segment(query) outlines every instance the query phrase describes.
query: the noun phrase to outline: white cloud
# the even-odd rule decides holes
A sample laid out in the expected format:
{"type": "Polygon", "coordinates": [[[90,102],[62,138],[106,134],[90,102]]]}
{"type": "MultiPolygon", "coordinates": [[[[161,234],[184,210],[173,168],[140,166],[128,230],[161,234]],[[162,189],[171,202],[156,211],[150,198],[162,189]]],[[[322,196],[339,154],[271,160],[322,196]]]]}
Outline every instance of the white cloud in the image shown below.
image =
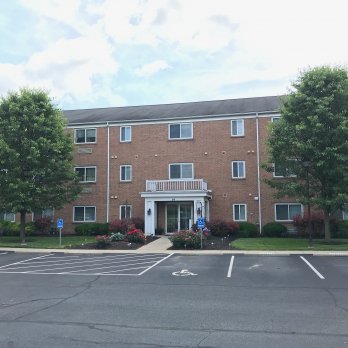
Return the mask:
{"type": "Polygon", "coordinates": [[[150,63],[146,64],[139,68],[135,69],[134,73],[136,76],[143,77],[149,77],[163,70],[169,69],[171,67],[170,66],[166,61],[162,60],[157,60],[150,63]]]}

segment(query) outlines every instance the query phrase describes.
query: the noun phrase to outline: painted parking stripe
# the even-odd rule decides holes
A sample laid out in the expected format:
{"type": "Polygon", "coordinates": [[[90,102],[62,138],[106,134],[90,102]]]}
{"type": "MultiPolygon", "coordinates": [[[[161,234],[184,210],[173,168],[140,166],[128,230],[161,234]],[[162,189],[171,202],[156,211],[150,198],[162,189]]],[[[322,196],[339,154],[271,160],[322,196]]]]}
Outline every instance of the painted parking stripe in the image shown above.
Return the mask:
{"type": "Polygon", "coordinates": [[[7,252],[3,252],[5,253],[0,253],[0,255],[4,255],[9,253],[7,252]]]}
{"type": "Polygon", "coordinates": [[[232,256],[230,262],[227,275],[227,278],[230,278],[231,276],[233,266],[234,260],[234,256],[232,256]]]}
{"type": "Polygon", "coordinates": [[[325,279],[325,278],[321,273],[317,271],[313,265],[302,256],[299,257],[313,270],[313,272],[321,279],[325,279]]]}
{"type": "Polygon", "coordinates": [[[33,260],[47,257],[51,255],[54,255],[52,254],[49,254],[41,256],[28,259],[21,261],[6,265],[0,267],[0,269],[10,266],[23,263],[33,260]]]}
{"type": "Polygon", "coordinates": [[[124,260],[118,255],[101,258],[97,257],[94,263],[90,263],[93,262],[93,257],[89,258],[70,259],[68,264],[60,262],[65,258],[61,256],[57,257],[52,254],[25,260],[1,267],[0,273],[29,274],[35,274],[86,275],[129,275],[138,276],[143,274],[163,261],[173,254],[163,257],[163,254],[136,255],[130,254],[124,260]],[[36,261],[40,258],[46,257],[51,255],[51,257],[47,259],[44,259],[49,262],[36,261]],[[87,264],[80,260],[87,260],[87,264]],[[54,258],[54,260],[49,259],[54,258]]]}
{"type": "Polygon", "coordinates": [[[149,270],[156,266],[160,263],[172,256],[174,253],[171,254],[165,257],[161,260],[158,261],[153,265],[139,274],[140,275],[142,275],[149,270]]]}

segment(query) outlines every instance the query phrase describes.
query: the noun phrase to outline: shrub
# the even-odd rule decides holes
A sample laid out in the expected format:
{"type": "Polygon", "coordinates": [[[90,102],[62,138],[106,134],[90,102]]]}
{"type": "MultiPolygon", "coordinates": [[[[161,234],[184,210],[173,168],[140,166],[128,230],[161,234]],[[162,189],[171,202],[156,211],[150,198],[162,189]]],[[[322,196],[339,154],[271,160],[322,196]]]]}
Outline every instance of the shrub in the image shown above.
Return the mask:
{"type": "Polygon", "coordinates": [[[41,234],[49,234],[51,226],[51,217],[47,216],[44,216],[37,218],[34,222],[35,227],[37,232],[41,234]]]}
{"type": "Polygon", "coordinates": [[[96,238],[96,247],[100,249],[106,248],[109,244],[110,246],[110,236],[106,235],[97,235],[96,238]]]}
{"type": "Polygon", "coordinates": [[[126,219],[115,219],[113,222],[109,223],[109,231],[114,232],[118,232],[124,234],[126,234],[128,230],[128,220],[126,219]]]}
{"type": "Polygon", "coordinates": [[[231,236],[238,230],[239,226],[237,222],[231,221],[217,220],[213,220],[206,223],[207,228],[210,230],[212,235],[220,237],[224,237],[231,236]]]}
{"type": "Polygon", "coordinates": [[[287,229],[285,226],[278,222],[270,222],[263,226],[262,231],[262,235],[265,237],[281,237],[281,236],[286,234],[287,233],[287,229]]]}
{"type": "Polygon", "coordinates": [[[29,236],[30,235],[34,234],[36,231],[36,227],[34,222],[28,222],[27,224],[26,222],[25,229],[25,234],[29,236]]]}
{"type": "Polygon", "coordinates": [[[164,228],[160,227],[159,227],[155,229],[155,235],[163,235],[164,233],[164,228]]]}
{"type": "Polygon", "coordinates": [[[334,238],[348,238],[348,221],[340,221],[337,226],[337,230],[334,232],[333,237],[334,238]]]}
{"type": "Polygon", "coordinates": [[[196,249],[200,248],[201,242],[201,238],[200,233],[188,230],[184,230],[186,231],[181,231],[174,233],[172,237],[170,237],[170,239],[173,244],[174,248],[179,249],[187,248],[188,249],[196,249]]]}
{"type": "Polygon", "coordinates": [[[239,229],[236,234],[238,238],[243,238],[258,237],[259,235],[259,231],[258,226],[252,223],[248,222],[239,222],[239,229]]]}
{"type": "Polygon", "coordinates": [[[109,227],[107,223],[85,223],[79,225],[75,227],[75,231],[77,235],[81,235],[85,236],[90,235],[101,235],[108,234],[109,230],[109,227]]]}
{"type": "Polygon", "coordinates": [[[143,232],[141,230],[137,229],[134,229],[127,232],[126,237],[128,241],[129,242],[133,243],[137,243],[144,244],[145,242],[145,236],[143,232]]]}
{"type": "MultiPolygon", "coordinates": [[[[324,213],[321,211],[314,211],[311,213],[312,231],[312,236],[315,238],[320,238],[324,237],[324,213]]],[[[308,237],[308,214],[305,212],[303,216],[297,215],[293,217],[293,222],[298,231],[298,235],[302,237],[308,237]]],[[[332,216],[330,219],[330,228],[333,233],[336,231],[338,223],[337,217],[332,216]]]]}
{"type": "Polygon", "coordinates": [[[112,233],[110,236],[110,240],[113,241],[123,241],[125,238],[124,234],[118,232],[116,233],[112,233]]]}
{"type": "Polygon", "coordinates": [[[14,222],[7,221],[4,221],[0,222],[0,229],[2,230],[2,234],[5,236],[19,236],[20,228],[19,224],[18,224],[14,222]]]}
{"type": "Polygon", "coordinates": [[[138,217],[134,217],[133,219],[132,217],[130,221],[133,225],[134,223],[135,228],[143,231],[144,229],[144,220],[142,218],[138,217]]]}

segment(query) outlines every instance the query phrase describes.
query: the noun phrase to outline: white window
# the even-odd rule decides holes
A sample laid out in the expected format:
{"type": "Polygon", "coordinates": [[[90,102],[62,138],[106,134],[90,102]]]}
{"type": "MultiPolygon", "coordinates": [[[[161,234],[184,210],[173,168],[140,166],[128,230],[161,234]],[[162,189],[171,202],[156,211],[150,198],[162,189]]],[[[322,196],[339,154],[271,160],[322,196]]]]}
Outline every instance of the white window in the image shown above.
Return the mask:
{"type": "Polygon", "coordinates": [[[15,214],[13,213],[8,213],[6,212],[2,214],[3,220],[3,221],[14,222],[15,222],[15,214]]]}
{"type": "Polygon", "coordinates": [[[240,179],[245,178],[245,161],[233,161],[232,164],[232,178],[236,179],[240,179]]]}
{"type": "Polygon", "coordinates": [[[94,128],[82,128],[80,129],[75,129],[74,136],[75,142],[76,144],[89,143],[96,143],[96,129],[94,128]]]}
{"type": "Polygon", "coordinates": [[[238,119],[234,120],[231,120],[231,135],[234,136],[244,136],[244,119],[238,119]]]}
{"type": "Polygon", "coordinates": [[[54,216],[54,210],[50,208],[49,208],[42,210],[38,211],[34,211],[32,214],[32,218],[34,222],[35,221],[39,218],[46,217],[50,217],[52,220],[54,216]]]}
{"type": "Polygon", "coordinates": [[[95,222],[96,220],[96,207],[94,206],[74,206],[73,217],[73,221],[76,222],[95,222]]]}
{"type": "Polygon", "coordinates": [[[295,203],[282,203],[278,204],[275,204],[275,220],[278,221],[292,221],[294,216],[303,214],[303,208],[301,204],[295,203]]]}
{"type": "Polygon", "coordinates": [[[192,139],[193,137],[193,127],[192,123],[178,123],[176,124],[169,124],[169,139],[192,139]]]}
{"type": "Polygon", "coordinates": [[[292,177],[296,177],[296,176],[291,169],[283,165],[275,164],[273,166],[273,177],[277,178],[292,177]]]}
{"type": "Polygon", "coordinates": [[[278,116],[276,117],[272,117],[272,122],[276,122],[280,120],[280,117],[278,116]]]}
{"type": "Polygon", "coordinates": [[[90,166],[92,167],[75,167],[75,171],[78,175],[80,180],[80,182],[87,183],[92,182],[96,182],[96,167],[94,166],[90,166]]]}
{"type": "Polygon", "coordinates": [[[193,179],[193,164],[191,163],[176,163],[172,164],[169,164],[169,179],[193,179]]]}
{"type": "Polygon", "coordinates": [[[120,129],[120,141],[123,142],[131,142],[131,126],[122,126],[120,129]]]}
{"type": "Polygon", "coordinates": [[[120,219],[130,219],[132,216],[132,206],[130,205],[121,205],[120,208],[120,219]]]}
{"type": "Polygon", "coordinates": [[[236,221],[247,221],[247,208],[246,204],[233,204],[233,220],[236,221]]]}
{"type": "Polygon", "coordinates": [[[132,181],[132,166],[130,165],[121,165],[120,168],[120,181],[132,181]]]}

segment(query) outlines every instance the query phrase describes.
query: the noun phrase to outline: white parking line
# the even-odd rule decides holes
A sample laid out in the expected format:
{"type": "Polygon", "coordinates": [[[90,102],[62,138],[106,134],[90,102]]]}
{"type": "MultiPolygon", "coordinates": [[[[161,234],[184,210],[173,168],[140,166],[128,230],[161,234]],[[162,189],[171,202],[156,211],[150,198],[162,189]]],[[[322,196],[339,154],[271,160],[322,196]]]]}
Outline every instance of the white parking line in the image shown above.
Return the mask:
{"type": "Polygon", "coordinates": [[[231,276],[233,266],[234,260],[234,256],[232,256],[230,262],[227,275],[227,278],[230,278],[231,276]]]}
{"type": "Polygon", "coordinates": [[[54,255],[52,254],[48,254],[46,255],[45,255],[29,259],[23,260],[24,261],[16,262],[11,264],[5,265],[0,267],[0,269],[3,268],[13,265],[19,264],[29,261],[42,258],[47,257],[51,255],[54,255]]]}
{"type": "Polygon", "coordinates": [[[154,267],[158,265],[158,264],[172,256],[174,253],[171,254],[161,260],[157,262],[153,265],[151,266],[147,269],[140,273],[139,276],[142,275],[149,270],[154,267]]]}
{"type": "Polygon", "coordinates": [[[323,275],[314,268],[314,266],[313,266],[302,256],[299,257],[313,270],[313,272],[321,279],[325,279],[323,275]]]}
{"type": "Polygon", "coordinates": [[[3,252],[5,253],[0,253],[0,255],[4,255],[9,253],[7,252],[3,252]]]}

